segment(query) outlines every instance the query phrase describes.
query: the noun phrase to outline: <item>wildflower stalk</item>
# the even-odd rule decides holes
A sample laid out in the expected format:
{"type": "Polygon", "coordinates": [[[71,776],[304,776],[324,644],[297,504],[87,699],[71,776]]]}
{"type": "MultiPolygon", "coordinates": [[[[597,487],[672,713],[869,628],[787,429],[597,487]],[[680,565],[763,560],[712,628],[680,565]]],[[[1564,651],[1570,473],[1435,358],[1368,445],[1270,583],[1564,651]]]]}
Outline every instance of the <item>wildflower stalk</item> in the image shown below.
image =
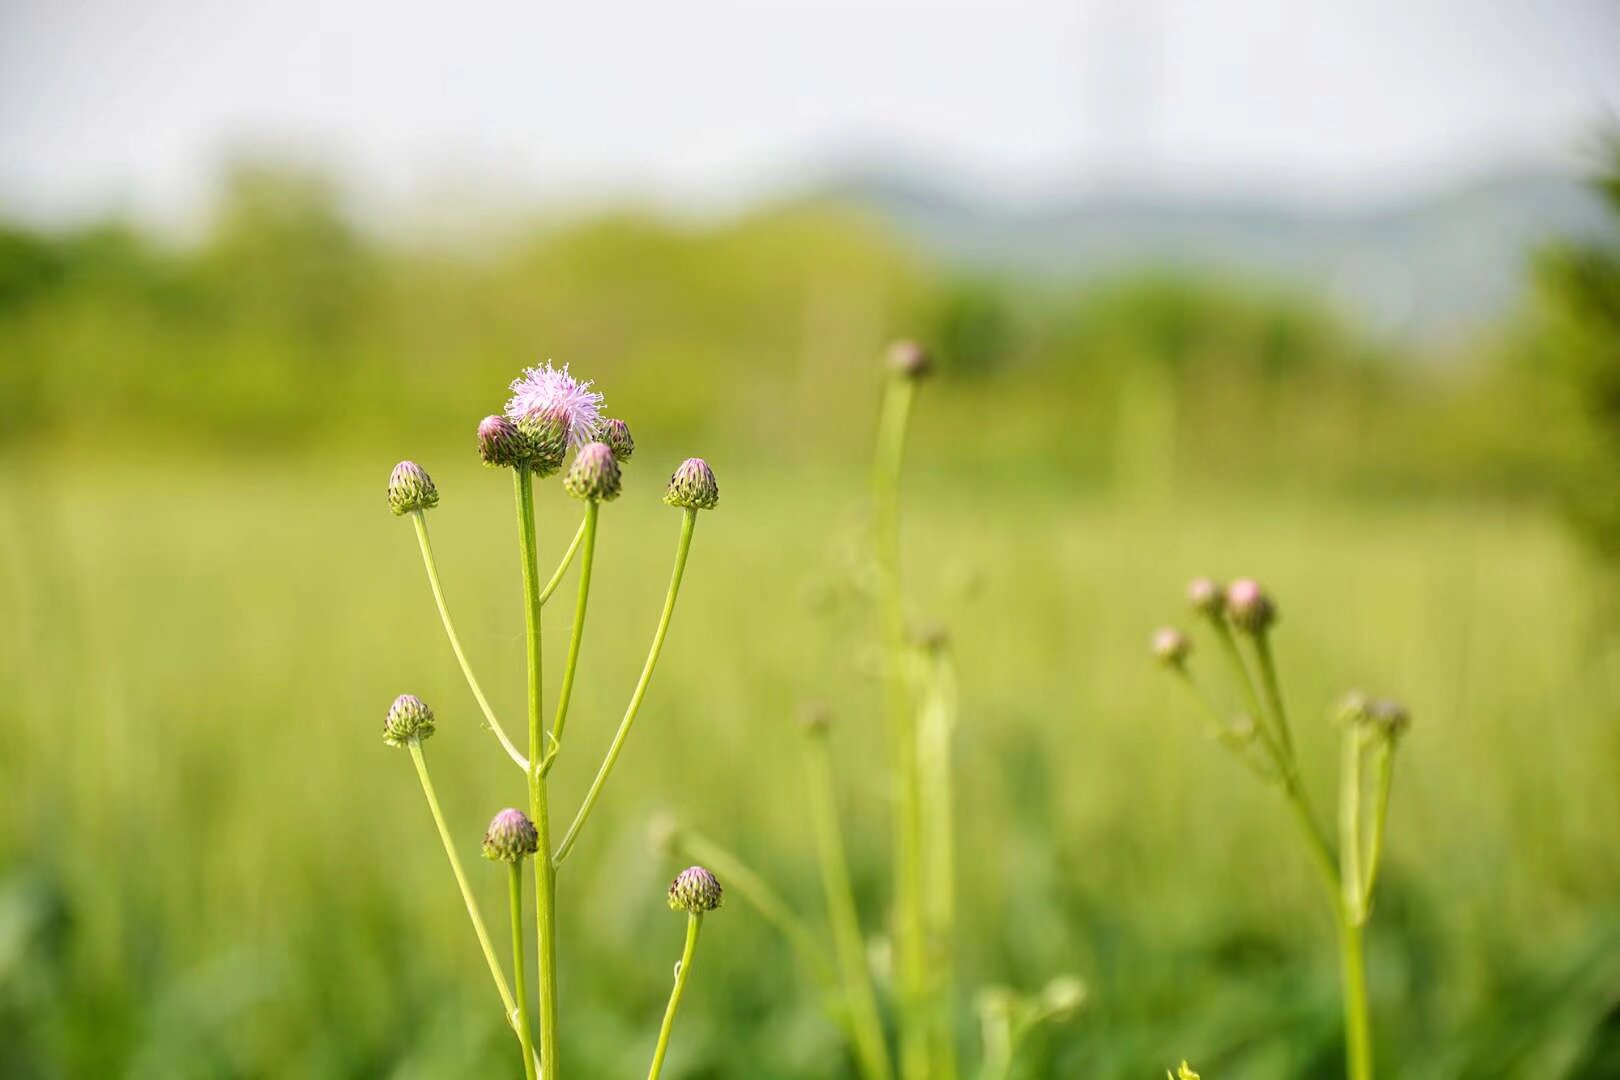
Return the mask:
{"type": "Polygon", "coordinates": [[[510,758],[527,772],[529,762],[518,750],[498,720],[469,663],[453,624],[444,595],[423,511],[418,509],[411,513],[422,556],[441,621],[464,676],[491,730],[510,758]]]}
{"type": "Polygon", "coordinates": [[[536,1066],[532,1043],[532,1030],[529,1012],[525,968],[522,908],[522,868],[518,861],[508,863],[509,906],[517,1005],[518,1029],[524,1055],[525,1073],[527,1080],[536,1080],[536,1066]]]}
{"type": "Polygon", "coordinates": [[[830,924],[849,1017],[852,1040],[862,1075],[869,1080],[889,1080],[892,1072],[876,1000],[867,965],[865,944],[860,925],[835,803],[834,788],[825,730],[813,730],[809,737],[810,749],[806,757],[810,808],[830,924]]]}
{"type": "Polygon", "coordinates": [[[896,377],[889,380],[882,407],[874,472],[874,533],[879,585],[879,614],[885,661],[885,692],[894,782],[893,843],[895,858],[895,930],[898,996],[901,1008],[901,1073],[908,1080],[932,1080],[926,1004],[929,982],[922,905],[921,801],[915,725],[906,679],[907,644],[905,640],[899,552],[899,484],[910,411],[915,397],[915,379],[896,377]]]}
{"type": "Polygon", "coordinates": [[[550,850],[549,810],[545,776],[541,766],[544,754],[542,720],[542,671],[541,609],[537,576],[537,546],[531,471],[525,464],[514,469],[525,604],[525,623],[527,647],[529,764],[527,771],[530,814],[539,835],[539,854],[533,859],[536,890],[537,965],[540,1042],[543,1080],[559,1080],[559,1064],[555,948],[555,881],[552,863],[545,853],[550,850]]]}
{"type": "Polygon", "coordinates": [[[1268,632],[1262,631],[1253,635],[1253,643],[1258,662],[1262,685],[1282,747],[1290,756],[1294,753],[1290,727],[1283,701],[1273,653],[1268,632]]]}
{"type": "Polygon", "coordinates": [[[822,944],[779,894],[756,872],[733,853],[708,837],[695,831],[682,829],[674,840],[675,849],[693,861],[707,866],[726,881],[728,892],[735,894],[752,907],[787,939],[805,964],[825,987],[831,988],[837,985],[837,976],[827,959],[822,944]]]}
{"type": "Polygon", "coordinates": [[[1351,919],[1359,924],[1363,919],[1364,907],[1361,828],[1362,818],[1361,796],[1362,788],[1362,733],[1357,724],[1345,724],[1341,737],[1341,764],[1339,820],[1339,846],[1342,901],[1351,919]]]}
{"type": "MultiPolygon", "coordinates": [[[[584,626],[593,566],[595,541],[600,504],[595,500],[588,500],[580,532],[583,537],[583,549],[578,590],[569,647],[551,733],[552,747],[560,748],[575,679],[584,626]]],[[[556,752],[555,748],[541,771],[548,772],[556,752]]]]}
{"type": "MultiPolygon", "coordinates": [[[[503,1003],[508,1024],[517,1027],[518,1010],[513,995],[496,955],[483,919],[446,823],[429,774],[419,740],[412,739],[407,744],[429,807],[464,902],[470,920],[492,977],[503,1003]]],[[[519,1029],[520,1039],[524,1029],[519,1029]]]]}
{"type": "Polygon", "coordinates": [[[955,886],[952,746],[957,710],[955,674],[948,649],[942,642],[929,647],[923,659],[924,671],[917,732],[920,782],[920,810],[925,943],[931,960],[929,1014],[934,1074],[941,1080],[953,1080],[956,1074],[955,1045],[951,1021],[952,947],[955,931],[955,886]]]}
{"type": "MultiPolygon", "coordinates": [[[[668,592],[644,667],[621,722],[590,788],[556,852],[549,862],[554,867],[560,866],[572,849],[598,800],[636,718],[656,667],[668,630],[679,591],[697,519],[697,510],[688,506],[683,511],[683,520],[668,592]]],[[[536,864],[549,861],[541,857],[536,864]]]]}
{"type": "Polygon", "coordinates": [[[1339,915],[1339,938],[1346,1030],[1346,1054],[1349,1080],[1372,1080],[1373,1072],[1365,967],[1364,928],[1342,910],[1339,915]]]}
{"type": "Polygon", "coordinates": [[[578,551],[586,533],[586,523],[583,519],[572,540],[550,579],[540,592],[540,601],[543,606],[557,589],[578,551]]]}
{"type": "Polygon", "coordinates": [[[1360,915],[1363,923],[1367,917],[1381,862],[1393,774],[1393,741],[1388,737],[1379,739],[1375,753],[1373,811],[1365,872],[1365,882],[1361,894],[1365,901],[1360,915]]]}
{"type": "Polygon", "coordinates": [[[648,1080],[657,1080],[666,1055],[676,1013],[688,978],[699,936],[703,915],[692,911],[688,916],[685,942],[681,959],[675,970],[674,983],[664,1016],[648,1075],[648,1080]]]}

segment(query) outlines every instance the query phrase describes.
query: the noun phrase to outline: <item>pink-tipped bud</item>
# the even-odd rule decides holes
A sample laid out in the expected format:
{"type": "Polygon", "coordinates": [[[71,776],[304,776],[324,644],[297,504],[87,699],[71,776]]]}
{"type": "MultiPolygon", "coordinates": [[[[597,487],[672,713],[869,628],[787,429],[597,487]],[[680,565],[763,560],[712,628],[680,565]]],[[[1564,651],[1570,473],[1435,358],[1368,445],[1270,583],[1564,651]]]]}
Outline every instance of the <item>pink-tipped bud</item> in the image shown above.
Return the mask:
{"type": "Polygon", "coordinates": [[[917,379],[931,372],[933,365],[933,359],[926,349],[916,341],[902,340],[891,344],[887,354],[887,363],[891,370],[904,378],[917,379]]]}
{"type": "Polygon", "coordinates": [[[1211,578],[1199,577],[1192,580],[1187,587],[1187,599],[1190,607],[1197,613],[1208,616],[1214,616],[1222,611],[1224,600],[1221,586],[1211,578]]]}
{"type": "Polygon", "coordinates": [[[477,430],[477,442],[479,454],[485,464],[492,467],[515,467],[524,461],[526,443],[516,424],[504,416],[491,414],[481,421],[477,430]]]}
{"type": "Polygon", "coordinates": [[[397,697],[386,714],[384,729],[384,742],[391,746],[404,747],[431,737],[435,729],[435,716],[430,707],[418,697],[408,694],[402,694],[397,697]]]}
{"type": "Polygon", "coordinates": [[[1266,632],[1276,621],[1276,607],[1256,581],[1248,578],[1241,578],[1229,585],[1225,594],[1225,608],[1227,616],[1235,628],[1245,633],[1258,635],[1266,632]]]}
{"type": "Polygon", "coordinates": [[[564,478],[564,486],[568,493],[581,500],[608,501],[617,497],[621,489],[621,473],[613,452],[605,442],[591,442],[582,447],[577,453],[564,478]]]}
{"type": "Polygon", "coordinates": [[[603,421],[596,435],[596,439],[607,444],[612,451],[615,458],[621,465],[630,459],[634,450],[634,442],[627,424],[623,419],[611,418],[603,421]]]}
{"type": "Polygon", "coordinates": [[[691,866],[676,876],[667,893],[670,909],[700,915],[718,908],[722,900],[722,888],[711,872],[701,866],[691,866]]]}
{"type": "Polygon", "coordinates": [[[695,510],[709,510],[718,505],[719,493],[716,478],[711,468],[702,458],[687,458],[675,472],[670,479],[664,500],[668,505],[695,510]]]}
{"type": "Polygon", "coordinates": [[[530,818],[520,810],[512,807],[501,811],[492,819],[482,843],[482,852],[486,859],[516,863],[538,851],[538,830],[530,818]]]}
{"type": "Polygon", "coordinates": [[[426,510],[438,506],[439,494],[430,476],[420,465],[413,461],[406,460],[397,464],[392,471],[388,483],[387,496],[390,509],[397,516],[426,510]]]}
{"type": "Polygon", "coordinates": [[[1181,630],[1171,627],[1162,627],[1154,633],[1151,644],[1153,654],[1158,661],[1167,667],[1178,668],[1182,667],[1192,648],[1190,639],[1181,630]]]}

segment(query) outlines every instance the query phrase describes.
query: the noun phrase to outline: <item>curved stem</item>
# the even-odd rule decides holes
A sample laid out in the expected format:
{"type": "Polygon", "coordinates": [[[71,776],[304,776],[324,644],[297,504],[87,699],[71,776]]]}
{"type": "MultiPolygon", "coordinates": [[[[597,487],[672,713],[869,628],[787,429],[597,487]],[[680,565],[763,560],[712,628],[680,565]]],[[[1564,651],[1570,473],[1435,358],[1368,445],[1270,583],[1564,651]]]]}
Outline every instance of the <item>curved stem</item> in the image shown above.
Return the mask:
{"type": "MultiPolygon", "coordinates": [[[[554,748],[560,748],[574,683],[584,627],[593,566],[596,529],[600,504],[594,499],[587,502],[584,519],[581,526],[583,537],[583,551],[578,591],[569,647],[551,733],[551,743],[554,748]]],[[[550,765],[549,759],[542,771],[549,771],[550,765]]]]}
{"type": "Polygon", "coordinates": [[[1254,646],[1261,675],[1261,681],[1283,746],[1291,758],[1294,753],[1290,726],[1284,705],[1268,633],[1263,631],[1253,636],[1254,646]]]}
{"type": "Polygon", "coordinates": [[[585,535],[585,523],[583,520],[563,557],[546,585],[541,589],[539,598],[542,605],[546,603],[557,588],[576,554],[585,535]]]}
{"type": "Polygon", "coordinates": [[[558,1031],[556,991],[554,878],[552,864],[544,854],[550,847],[548,798],[541,760],[543,755],[541,610],[536,568],[537,542],[532,490],[532,474],[527,467],[515,469],[527,645],[529,766],[527,771],[530,812],[539,836],[539,852],[533,860],[536,894],[539,1023],[543,1080],[557,1080],[559,1073],[558,1031]]]}
{"type": "Polygon", "coordinates": [[[693,862],[707,867],[723,880],[729,894],[734,894],[750,905],[788,939],[805,963],[824,985],[831,987],[836,984],[836,977],[824,954],[822,944],[779,894],[757,873],[729,850],[699,833],[682,829],[676,837],[675,846],[693,862]]]}
{"type": "Polygon", "coordinates": [[[671,579],[662,613],[642,672],[617,732],[584,800],[551,861],[553,866],[560,866],[576,843],[579,833],[588,819],[616,762],[638,713],[649,685],[666,637],[679,591],[695,527],[697,510],[685,508],[671,579]]]}
{"type": "Polygon", "coordinates": [[[873,477],[875,554],[879,570],[879,618],[886,662],[885,694],[891,749],[894,792],[893,843],[895,866],[895,930],[898,996],[901,1008],[901,1071],[907,1080],[929,1080],[931,1071],[926,1006],[929,979],[923,927],[920,804],[921,798],[915,725],[906,684],[906,650],[899,547],[899,486],[909,417],[916,389],[912,379],[896,378],[889,382],[882,407],[873,477]]]}
{"type": "Polygon", "coordinates": [[[522,768],[528,770],[528,761],[516,748],[500,723],[472,670],[455,630],[443,592],[423,513],[418,509],[412,516],[422,556],[441,621],[464,676],[490,728],[508,755],[522,768]]]}
{"type": "Polygon", "coordinates": [[[509,903],[519,1034],[524,1054],[525,1074],[528,1080],[535,1080],[537,1076],[532,1041],[532,1032],[529,1014],[525,970],[522,907],[522,869],[518,861],[508,863],[509,903]]]}
{"type": "Polygon", "coordinates": [[[811,746],[806,756],[810,811],[820,863],[829,922],[832,929],[856,1051],[862,1074],[870,1080],[887,1080],[892,1074],[877,1004],[867,966],[866,953],[835,804],[833,782],[824,731],[809,735],[811,746]]]}
{"type": "Polygon", "coordinates": [[[686,937],[682,957],[676,968],[674,985],[667,1005],[658,1040],[648,1075],[648,1080],[655,1080],[660,1074],[667,1050],[675,1016],[687,981],[694,956],[702,920],[702,914],[691,913],[688,917],[686,937]]]}
{"type": "Polygon", "coordinates": [[[408,747],[436,826],[464,901],[469,918],[504,1006],[508,1023],[513,1025],[516,1008],[513,996],[496,955],[464,869],[449,832],[425,763],[425,758],[418,740],[411,740],[408,747]]]}

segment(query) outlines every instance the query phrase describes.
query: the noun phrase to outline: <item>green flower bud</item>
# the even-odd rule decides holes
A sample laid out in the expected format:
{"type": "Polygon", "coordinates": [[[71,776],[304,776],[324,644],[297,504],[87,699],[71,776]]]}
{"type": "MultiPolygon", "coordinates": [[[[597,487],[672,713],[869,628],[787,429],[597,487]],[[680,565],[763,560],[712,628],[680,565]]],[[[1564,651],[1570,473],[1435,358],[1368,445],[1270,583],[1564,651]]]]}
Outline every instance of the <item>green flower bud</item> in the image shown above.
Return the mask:
{"type": "Polygon", "coordinates": [[[890,369],[902,377],[912,379],[920,378],[930,373],[933,367],[933,359],[920,343],[909,340],[900,340],[891,345],[887,355],[887,362],[890,369]]]}
{"type": "Polygon", "coordinates": [[[1243,578],[1236,581],[1227,587],[1225,595],[1225,611],[1233,626],[1245,633],[1256,635],[1266,633],[1276,620],[1276,607],[1254,579],[1243,578]]]}
{"type": "Polygon", "coordinates": [[[596,435],[597,440],[606,443],[612,451],[614,457],[621,465],[630,459],[634,450],[634,442],[627,424],[623,419],[605,419],[596,435]]]}
{"type": "Polygon", "coordinates": [[[1156,659],[1167,668],[1182,668],[1193,646],[1187,635],[1174,627],[1163,627],[1155,632],[1152,639],[1152,651],[1156,659]]]}
{"type": "Polygon", "coordinates": [[[700,866],[692,866],[681,872],[673,881],[668,891],[668,902],[671,909],[699,915],[719,908],[722,898],[722,888],[712,873],[700,866]]]}
{"type": "Polygon", "coordinates": [[[612,450],[605,442],[591,442],[580,449],[565,475],[564,486],[568,493],[581,500],[610,501],[621,493],[621,472],[612,450]]]}
{"type": "Polygon", "coordinates": [[[718,485],[712,469],[702,458],[687,458],[670,478],[664,501],[668,505],[691,509],[708,510],[717,507],[719,496],[718,485]]]}
{"type": "Polygon", "coordinates": [[[399,516],[436,507],[439,501],[437,489],[428,473],[417,463],[407,460],[397,464],[390,475],[387,492],[388,504],[394,515],[399,516]]]}
{"type": "Polygon", "coordinates": [[[515,808],[508,808],[499,812],[492,820],[482,842],[483,857],[490,860],[516,863],[538,851],[539,838],[537,828],[527,815],[515,808]]]}
{"type": "Polygon", "coordinates": [[[1222,610],[1224,603],[1223,590],[1218,583],[1208,577],[1200,577],[1192,580],[1187,587],[1187,597],[1189,605],[1195,612],[1208,616],[1218,615],[1222,610]]]}
{"type": "Polygon", "coordinates": [[[526,462],[531,472],[540,477],[550,477],[559,470],[565,457],[568,446],[568,433],[566,425],[560,420],[549,417],[521,418],[517,423],[518,430],[523,437],[526,462]]]}
{"type": "Polygon", "coordinates": [[[502,415],[489,415],[478,425],[477,438],[479,454],[485,464],[494,467],[516,467],[526,459],[526,441],[513,422],[502,415]]]}
{"type": "Polygon", "coordinates": [[[433,711],[420,699],[411,694],[402,694],[396,698],[387,713],[384,728],[384,742],[391,746],[403,747],[414,741],[420,741],[431,737],[435,729],[435,719],[433,711]]]}

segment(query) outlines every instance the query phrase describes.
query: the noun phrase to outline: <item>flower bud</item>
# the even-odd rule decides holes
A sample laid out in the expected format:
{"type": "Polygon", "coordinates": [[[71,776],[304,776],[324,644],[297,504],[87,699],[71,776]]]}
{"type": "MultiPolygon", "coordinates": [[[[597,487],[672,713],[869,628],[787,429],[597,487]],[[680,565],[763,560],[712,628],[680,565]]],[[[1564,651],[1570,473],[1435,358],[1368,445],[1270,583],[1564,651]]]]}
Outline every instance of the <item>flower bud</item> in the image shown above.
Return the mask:
{"type": "Polygon", "coordinates": [[[596,435],[596,439],[607,444],[613,452],[614,457],[621,465],[630,459],[634,450],[634,441],[625,420],[614,418],[604,420],[596,435]]]}
{"type": "Polygon", "coordinates": [[[396,698],[387,713],[384,729],[384,742],[392,746],[403,747],[414,741],[419,741],[431,737],[435,729],[435,718],[433,712],[421,699],[409,694],[402,694],[396,698]]]}
{"type": "Polygon", "coordinates": [[[562,421],[553,417],[541,416],[524,418],[517,421],[517,427],[523,438],[525,463],[536,476],[547,477],[556,473],[564,460],[568,446],[568,429],[562,421]]]}
{"type": "Polygon", "coordinates": [[[718,485],[712,469],[703,459],[694,457],[685,460],[670,478],[664,501],[668,505],[697,510],[708,510],[716,507],[719,497],[718,485]]]}
{"type": "Polygon", "coordinates": [[[1181,668],[1192,648],[1190,639],[1181,631],[1172,627],[1163,627],[1155,632],[1152,639],[1152,651],[1156,659],[1166,667],[1181,668]]]}
{"type": "Polygon", "coordinates": [[[579,450],[564,479],[564,486],[568,493],[581,500],[608,501],[618,497],[621,487],[620,468],[610,447],[605,442],[590,442],[579,450]]]}
{"type": "Polygon", "coordinates": [[[502,415],[490,415],[483,419],[478,426],[477,439],[479,455],[485,464],[494,467],[515,467],[526,459],[525,440],[514,423],[502,415]]]}
{"type": "Polygon", "coordinates": [[[1353,690],[1343,696],[1336,708],[1335,717],[1338,722],[1346,726],[1366,723],[1370,717],[1368,696],[1358,690],[1353,690]]]}
{"type": "Polygon", "coordinates": [[[1391,699],[1375,699],[1367,704],[1368,721],[1391,740],[1397,739],[1407,731],[1411,724],[1409,712],[1402,704],[1391,699]]]}
{"type": "Polygon", "coordinates": [[[919,343],[909,340],[901,340],[892,344],[888,350],[887,363],[891,370],[904,378],[917,379],[932,372],[933,358],[919,343]]]}
{"type": "Polygon", "coordinates": [[[508,808],[499,812],[492,820],[482,842],[482,852],[486,859],[516,863],[538,851],[538,830],[527,815],[515,808],[508,808]]]}
{"type": "Polygon", "coordinates": [[[680,873],[673,881],[668,892],[668,902],[671,909],[698,915],[714,910],[720,906],[722,898],[722,888],[712,873],[700,866],[691,866],[680,873]]]}
{"type": "Polygon", "coordinates": [[[1197,613],[1208,616],[1219,614],[1223,606],[1223,598],[1221,586],[1212,579],[1205,577],[1192,579],[1187,588],[1187,597],[1190,607],[1197,613]]]}
{"type": "Polygon", "coordinates": [[[439,501],[437,489],[428,473],[417,463],[407,460],[397,464],[390,475],[387,493],[388,503],[395,516],[402,516],[408,513],[422,511],[436,507],[439,501]]]}
{"type": "Polygon", "coordinates": [[[1225,596],[1225,609],[1228,617],[1234,626],[1243,632],[1256,635],[1265,633],[1276,620],[1276,607],[1255,580],[1244,578],[1234,582],[1227,588],[1225,596]]]}

